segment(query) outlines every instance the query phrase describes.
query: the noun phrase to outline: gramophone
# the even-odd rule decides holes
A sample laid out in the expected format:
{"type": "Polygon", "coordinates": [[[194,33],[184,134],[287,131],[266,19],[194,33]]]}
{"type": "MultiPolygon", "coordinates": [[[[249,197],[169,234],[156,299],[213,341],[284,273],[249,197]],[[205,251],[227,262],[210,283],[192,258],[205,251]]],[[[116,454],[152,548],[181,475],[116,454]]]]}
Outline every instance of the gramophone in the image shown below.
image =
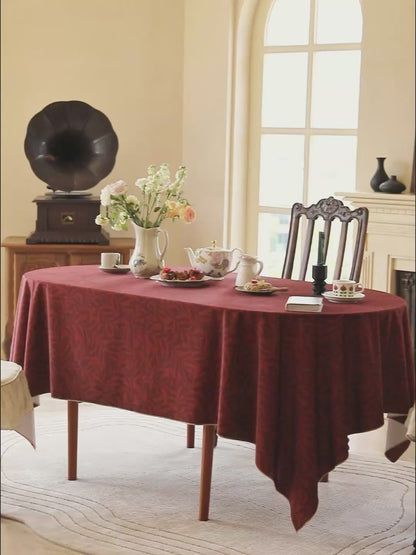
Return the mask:
{"type": "Polygon", "coordinates": [[[24,146],[25,153],[36,176],[47,184],[47,188],[52,191],[34,199],[37,205],[37,214],[36,229],[26,240],[27,244],[44,243],[74,243],[109,244],[109,234],[94,222],[100,210],[100,199],[85,191],[91,188],[111,172],[114,166],[118,147],[118,139],[108,118],[102,113],[86,103],[75,101],[59,101],[48,105],[31,119],[28,125],[24,146]]]}

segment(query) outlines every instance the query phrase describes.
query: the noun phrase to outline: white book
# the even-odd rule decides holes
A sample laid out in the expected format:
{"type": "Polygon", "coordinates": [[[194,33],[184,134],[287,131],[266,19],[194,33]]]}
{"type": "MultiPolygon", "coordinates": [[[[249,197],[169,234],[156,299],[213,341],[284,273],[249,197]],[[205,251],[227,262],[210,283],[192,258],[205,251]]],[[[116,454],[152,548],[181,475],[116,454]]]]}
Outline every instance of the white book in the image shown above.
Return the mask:
{"type": "Polygon", "coordinates": [[[322,297],[318,296],[290,296],[287,301],[285,307],[286,311],[312,312],[321,312],[323,305],[323,301],[322,297]]]}

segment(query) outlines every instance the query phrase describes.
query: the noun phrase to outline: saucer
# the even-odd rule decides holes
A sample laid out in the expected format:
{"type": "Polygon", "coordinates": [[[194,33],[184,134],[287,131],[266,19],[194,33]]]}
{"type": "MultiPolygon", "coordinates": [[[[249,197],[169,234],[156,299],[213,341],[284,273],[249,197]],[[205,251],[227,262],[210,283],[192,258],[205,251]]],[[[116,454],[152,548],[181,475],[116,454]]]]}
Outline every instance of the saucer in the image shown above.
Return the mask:
{"type": "Polygon", "coordinates": [[[279,288],[275,287],[270,288],[272,289],[258,290],[252,290],[252,291],[244,289],[244,286],[235,286],[235,290],[245,293],[249,294],[260,295],[270,295],[279,290],[279,288]]]}
{"type": "Polygon", "coordinates": [[[124,274],[130,271],[130,269],[129,265],[124,265],[120,264],[112,268],[110,268],[99,266],[99,269],[105,272],[110,273],[124,274]]]}
{"type": "Polygon", "coordinates": [[[328,291],[321,294],[326,299],[331,302],[338,303],[356,303],[361,301],[365,298],[365,294],[359,292],[355,293],[352,297],[341,297],[334,295],[332,291],[328,291]]]}

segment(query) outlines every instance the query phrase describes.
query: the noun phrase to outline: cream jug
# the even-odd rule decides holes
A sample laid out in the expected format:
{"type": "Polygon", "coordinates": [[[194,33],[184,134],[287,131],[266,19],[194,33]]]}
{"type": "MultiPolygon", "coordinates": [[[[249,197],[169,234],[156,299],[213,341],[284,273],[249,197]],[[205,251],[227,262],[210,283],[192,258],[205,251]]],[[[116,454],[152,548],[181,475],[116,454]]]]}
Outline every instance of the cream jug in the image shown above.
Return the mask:
{"type": "Polygon", "coordinates": [[[263,263],[256,258],[252,256],[247,254],[240,255],[240,262],[236,278],[235,286],[244,286],[244,284],[258,278],[261,273],[263,269],[263,263]]]}

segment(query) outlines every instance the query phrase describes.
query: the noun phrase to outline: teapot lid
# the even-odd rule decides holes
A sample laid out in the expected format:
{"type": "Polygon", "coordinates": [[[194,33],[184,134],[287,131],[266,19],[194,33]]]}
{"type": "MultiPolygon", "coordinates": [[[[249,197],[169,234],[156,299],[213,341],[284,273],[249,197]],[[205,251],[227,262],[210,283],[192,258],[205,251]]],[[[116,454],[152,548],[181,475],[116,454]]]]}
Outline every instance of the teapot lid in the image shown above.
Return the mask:
{"type": "Polygon", "coordinates": [[[200,250],[216,251],[221,252],[219,251],[226,252],[231,250],[222,247],[218,247],[217,244],[216,240],[212,240],[211,242],[211,246],[209,247],[204,247],[200,250]]]}

